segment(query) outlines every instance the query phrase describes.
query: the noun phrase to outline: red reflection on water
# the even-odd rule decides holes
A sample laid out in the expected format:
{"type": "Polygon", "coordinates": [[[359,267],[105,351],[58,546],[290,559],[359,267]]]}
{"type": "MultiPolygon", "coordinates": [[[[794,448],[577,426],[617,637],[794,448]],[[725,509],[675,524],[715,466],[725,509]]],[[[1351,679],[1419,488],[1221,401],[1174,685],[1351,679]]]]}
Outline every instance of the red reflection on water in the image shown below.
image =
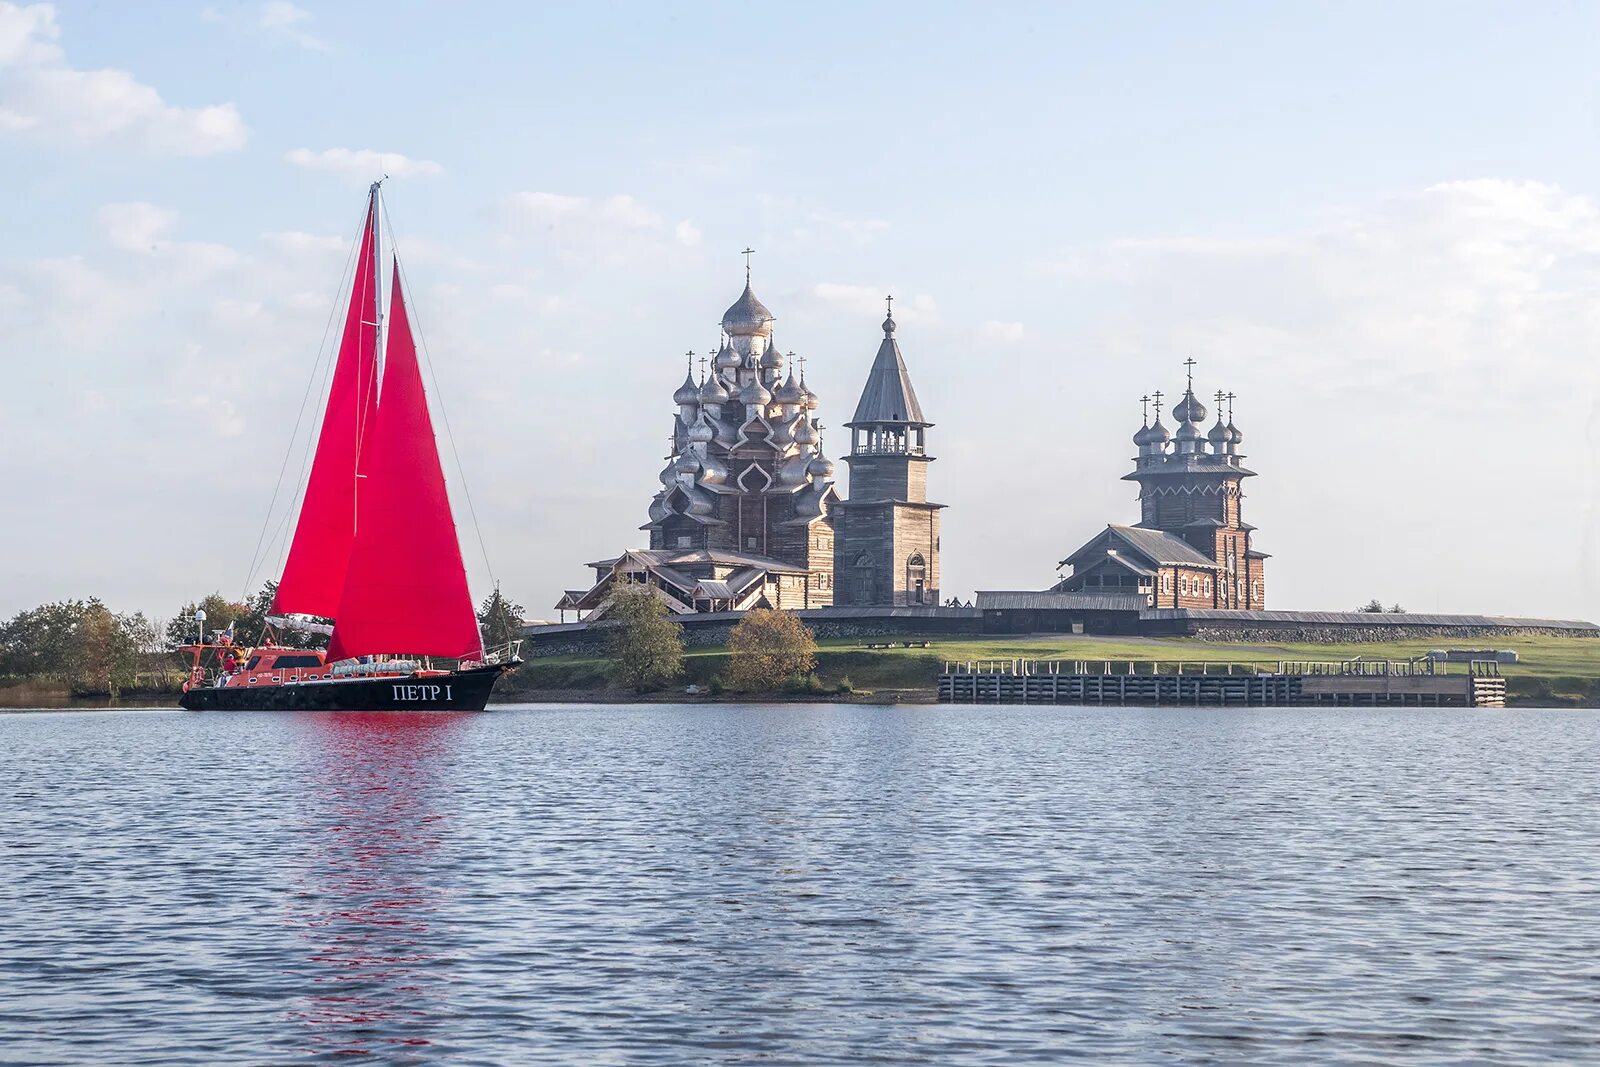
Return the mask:
{"type": "Polygon", "coordinates": [[[311,1054],[369,1055],[378,1046],[429,1045],[429,1033],[443,1012],[444,981],[435,968],[440,932],[432,920],[452,876],[439,848],[449,822],[435,806],[446,785],[446,770],[455,732],[473,713],[348,712],[299,715],[307,772],[304,785],[303,866],[287,918],[308,945],[306,961],[289,972],[293,980],[314,986],[287,1015],[308,1028],[311,1054]]]}

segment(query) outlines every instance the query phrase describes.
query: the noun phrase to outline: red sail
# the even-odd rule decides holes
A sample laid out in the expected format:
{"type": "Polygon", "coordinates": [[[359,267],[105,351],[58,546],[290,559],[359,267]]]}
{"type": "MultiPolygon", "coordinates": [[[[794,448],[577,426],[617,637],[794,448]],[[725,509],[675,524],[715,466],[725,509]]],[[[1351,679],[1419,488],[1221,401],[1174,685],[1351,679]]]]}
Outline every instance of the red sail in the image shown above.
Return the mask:
{"type": "Polygon", "coordinates": [[[365,429],[369,426],[377,403],[375,216],[375,194],[369,204],[351,291],[350,301],[317,447],[297,525],[273,604],[274,611],[332,617],[339,606],[356,528],[357,473],[365,429]]]}
{"type": "Polygon", "coordinates": [[[365,444],[358,528],[328,654],[330,660],[380,653],[400,653],[474,660],[483,658],[482,644],[472,604],[396,267],[380,403],[365,444]]]}

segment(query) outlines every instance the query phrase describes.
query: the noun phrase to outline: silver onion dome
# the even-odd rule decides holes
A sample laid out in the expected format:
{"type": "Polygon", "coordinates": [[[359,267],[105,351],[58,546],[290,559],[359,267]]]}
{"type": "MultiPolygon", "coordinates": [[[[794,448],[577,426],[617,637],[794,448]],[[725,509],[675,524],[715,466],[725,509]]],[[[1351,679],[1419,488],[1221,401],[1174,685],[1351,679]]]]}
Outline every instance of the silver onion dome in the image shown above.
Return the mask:
{"type": "Polygon", "coordinates": [[[771,324],[776,319],[762,302],[754,296],[749,279],[740,297],[727,310],[722,319],[723,329],[732,336],[770,336],[771,324]]]}
{"type": "Polygon", "coordinates": [[[699,397],[702,402],[709,403],[722,403],[728,401],[729,397],[728,392],[717,375],[709,375],[699,390],[699,397]]]}
{"type": "Polygon", "coordinates": [[[1230,421],[1227,427],[1230,435],[1231,442],[1236,445],[1242,441],[1244,437],[1243,433],[1230,421]]]}
{"type": "Polygon", "coordinates": [[[746,405],[763,406],[772,403],[772,395],[758,379],[753,379],[740,391],[739,400],[746,405]]]}
{"type": "Polygon", "coordinates": [[[1179,442],[1192,441],[1198,441],[1203,439],[1203,435],[1197,426],[1192,421],[1184,421],[1179,427],[1174,438],[1179,442]]]}
{"type": "Polygon", "coordinates": [[[821,479],[831,478],[835,471],[835,464],[820,451],[808,462],[807,470],[813,477],[821,479]]]}
{"type": "Polygon", "coordinates": [[[774,393],[774,401],[784,404],[801,405],[805,403],[805,393],[797,383],[792,370],[791,370],[786,380],[774,393]]]}
{"type": "Polygon", "coordinates": [[[673,395],[674,402],[681,406],[696,404],[700,395],[700,390],[694,380],[692,371],[686,373],[686,378],[673,395]]]}
{"type": "Polygon", "coordinates": [[[769,341],[760,358],[760,367],[764,370],[773,370],[781,372],[785,364],[784,355],[775,344],[769,341]]]}
{"type": "Polygon", "coordinates": [[[1232,439],[1231,433],[1223,422],[1220,413],[1217,420],[1207,435],[1211,444],[1220,452],[1232,439]]]}
{"type": "Polygon", "coordinates": [[[807,447],[816,445],[820,439],[806,414],[802,413],[796,420],[796,426],[793,434],[793,438],[796,444],[807,447]]]}
{"type": "Polygon", "coordinates": [[[702,416],[690,427],[687,435],[689,441],[697,443],[708,443],[715,439],[715,431],[706,418],[702,416]]]}
{"type": "Polygon", "coordinates": [[[741,365],[741,355],[725,340],[715,358],[715,365],[718,370],[735,370],[741,365]]]}
{"type": "Polygon", "coordinates": [[[1204,405],[1196,398],[1192,391],[1187,391],[1184,397],[1174,409],[1173,414],[1178,421],[1199,424],[1207,418],[1208,412],[1204,405]]]}

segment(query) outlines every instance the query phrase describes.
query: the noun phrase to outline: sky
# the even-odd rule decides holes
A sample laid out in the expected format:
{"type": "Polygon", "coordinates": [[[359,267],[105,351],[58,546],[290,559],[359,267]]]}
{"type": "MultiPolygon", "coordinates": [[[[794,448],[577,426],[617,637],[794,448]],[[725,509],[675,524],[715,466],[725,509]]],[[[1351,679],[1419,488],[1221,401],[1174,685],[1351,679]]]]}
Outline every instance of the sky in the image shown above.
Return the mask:
{"type": "Polygon", "coordinates": [[[1136,487],[1126,482],[1145,393],[1181,394],[1188,357],[1201,395],[1231,390],[1251,469],[1244,510],[1269,561],[1269,607],[1347,611],[1375,596],[1410,609],[1600,619],[1600,177],[1595,4],[716,4],[0,3],[0,166],[9,207],[0,217],[0,618],[47,600],[87,596],[165,617],[206,591],[238,595],[275,575],[312,415],[300,420],[370,180],[387,172],[386,203],[459,464],[443,442],[470,579],[479,598],[496,582],[537,619],[592,575],[581,565],[641,545],[687,354],[714,348],[720,316],[742,287],[745,246],[781,346],[806,358],[830,455],[838,456],[893,293],[901,347],[930,420],[930,496],[942,504],[945,595],[1049,586],[1060,561],[1107,524],[1137,521],[1136,487]]]}

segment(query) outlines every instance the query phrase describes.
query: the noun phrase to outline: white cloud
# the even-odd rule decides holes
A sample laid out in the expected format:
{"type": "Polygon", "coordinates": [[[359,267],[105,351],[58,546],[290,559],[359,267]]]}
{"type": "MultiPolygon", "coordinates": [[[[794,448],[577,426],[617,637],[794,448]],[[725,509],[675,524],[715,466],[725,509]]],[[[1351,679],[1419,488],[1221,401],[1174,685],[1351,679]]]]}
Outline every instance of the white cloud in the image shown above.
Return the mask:
{"type": "Polygon", "coordinates": [[[1467,374],[1496,375],[1555,365],[1574,370],[1572,342],[1590,343],[1600,322],[1600,210],[1588,199],[1536,182],[1473,180],[1439,184],[1386,202],[1316,231],[1261,239],[1181,238],[1119,241],[1075,251],[1052,266],[1075,285],[1103,290],[1103,343],[1123,351],[1193,351],[1197,358],[1270,361],[1318,391],[1370,388],[1377,382],[1428,387],[1432,396],[1478,387],[1467,374]]]}
{"type": "MultiPolygon", "coordinates": [[[[813,295],[824,302],[866,316],[885,313],[887,307],[885,296],[894,292],[893,287],[879,287],[823,282],[812,287],[813,295]]],[[[895,297],[894,314],[898,322],[922,325],[928,325],[938,321],[938,307],[933,297],[920,292],[908,298],[895,297]]]]}
{"type": "Polygon", "coordinates": [[[123,202],[103,205],[97,212],[98,220],[110,243],[119,248],[138,251],[152,251],[160,239],[172,226],[178,217],[176,212],[145,202],[123,202]]]}
{"type": "Polygon", "coordinates": [[[546,192],[529,191],[512,194],[506,201],[511,212],[538,226],[553,227],[577,215],[584,210],[589,202],[584,198],[546,192]]]}
{"type": "Polygon", "coordinates": [[[605,198],[599,202],[599,215],[604,221],[626,227],[646,229],[655,229],[661,226],[661,217],[631,196],[619,194],[605,198]]]}
{"type": "Polygon", "coordinates": [[[625,192],[604,196],[583,196],[545,191],[520,191],[502,198],[499,212],[504,225],[501,240],[506,249],[519,243],[530,230],[538,234],[543,248],[547,248],[559,261],[570,285],[576,275],[595,270],[646,269],[648,263],[661,270],[678,270],[699,240],[699,231],[689,221],[669,225],[658,209],[625,192]]]}
{"type": "Polygon", "coordinates": [[[309,32],[305,26],[313,19],[309,12],[286,0],[270,0],[262,4],[256,25],[271,36],[291,42],[303,48],[316,51],[327,51],[331,48],[327,43],[309,32]]]}
{"type": "Polygon", "coordinates": [[[232,103],[191,108],[168,105],[153,87],[143,84],[127,72],[113,69],[80,70],[70,67],[60,46],[54,8],[46,3],[23,6],[0,0],[0,130],[73,143],[124,142],[148,151],[195,155],[238,149],[246,141],[246,128],[236,107],[232,103]]]}
{"type": "Polygon", "coordinates": [[[260,239],[280,251],[293,254],[343,255],[349,251],[351,241],[347,238],[310,234],[302,231],[264,232],[260,239]]]}
{"type": "Polygon", "coordinates": [[[629,194],[620,194],[599,198],[582,197],[539,191],[525,191],[512,194],[506,200],[507,211],[515,218],[542,228],[592,231],[597,228],[655,230],[662,227],[661,216],[629,194]]]}
{"type": "Polygon", "coordinates": [[[1018,344],[1024,339],[1025,333],[1024,323],[1012,321],[989,320],[981,324],[978,331],[981,339],[988,342],[1004,344],[1018,344]]]}
{"type": "Polygon", "coordinates": [[[801,246],[863,246],[869,244],[890,227],[886,220],[846,215],[801,198],[763,194],[756,198],[764,219],[764,229],[779,235],[786,241],[801,246]]]}
{"type": "Polygon", "coordinates": [[[329,173],[363,182],[369,182],[387,176],[395,178],[433,176],[443,173],[441,165],[433,161],[412,158],[399,153],[334,148],[317,152],[307,148],[297,148],[286,153],[285,159],[295,166],[329,173]]]}

